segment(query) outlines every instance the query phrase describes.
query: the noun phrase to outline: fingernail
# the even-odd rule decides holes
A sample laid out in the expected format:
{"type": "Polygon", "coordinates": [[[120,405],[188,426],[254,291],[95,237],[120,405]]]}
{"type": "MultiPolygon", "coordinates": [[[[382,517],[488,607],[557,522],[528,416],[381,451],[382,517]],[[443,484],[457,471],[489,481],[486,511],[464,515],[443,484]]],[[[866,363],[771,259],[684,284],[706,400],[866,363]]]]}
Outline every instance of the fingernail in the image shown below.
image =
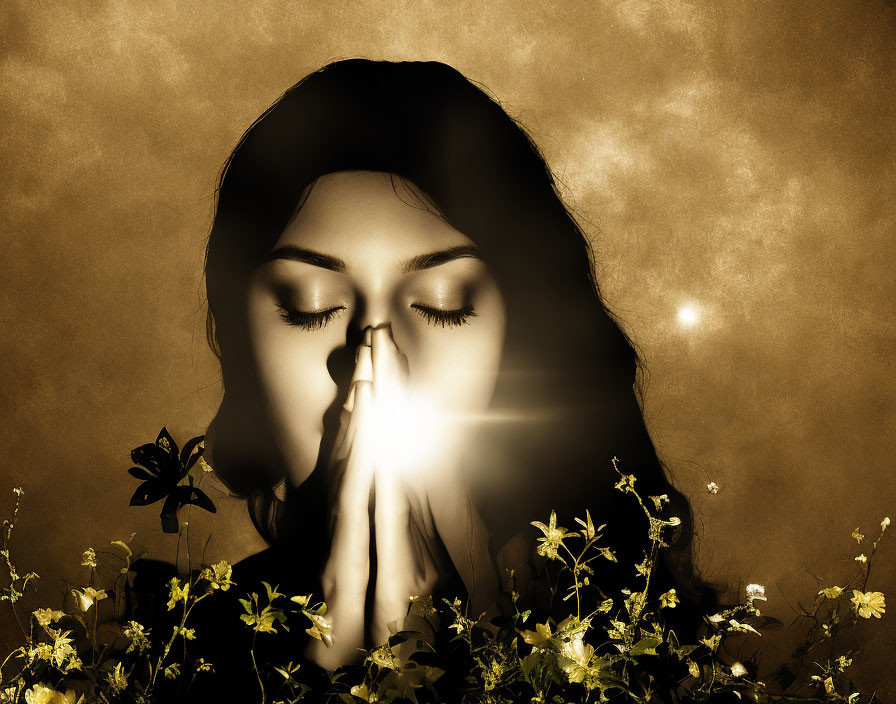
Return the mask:
{"type": "Polygon", "coordinates": [[[364,349],[370,350],[370,345],[361,345],[356,349],[355,358],[356,365],[358,361],[361,354],[361,351],[364,349]]]}
{"type": "Polygon", "coordinates": [[[349,390],[346,401],[343,406],[344,409],[349,412],[353,410],[355,393],[355,385],[353,384],[349,390]]]}

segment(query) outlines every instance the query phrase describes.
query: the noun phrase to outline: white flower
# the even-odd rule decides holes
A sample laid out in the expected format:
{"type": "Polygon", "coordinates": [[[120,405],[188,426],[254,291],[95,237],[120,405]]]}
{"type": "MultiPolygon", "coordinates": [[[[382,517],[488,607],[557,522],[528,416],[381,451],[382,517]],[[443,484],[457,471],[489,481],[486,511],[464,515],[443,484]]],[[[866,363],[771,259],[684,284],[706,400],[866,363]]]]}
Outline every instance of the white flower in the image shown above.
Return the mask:
{"type": "Polygon", "coordinates": [[[32,613],[40,626],[45,627],[65,616],[64,612],[47,608],[43,608],[33,611],[32,613]]]}
{"type": "Polygon", "coordinates": [[[87,612],[95,602],[97,602],[108,597],[108,594],[102,589],[98,590],[90,586],[79,589],[71,590],[75,597],[82,611],[87,612]]]}
{"type": "Polygon", "coordinates": [[[855,611],[861,618],[872,618],[870,617],[880,618],[881,614],[885,613],[885,598],[883,593],[879,592],[870,592],[864,593],[858,590],[853,590],[853,596],[851,600],[855,611]]]}
{"type": "Polygon", "coordinates": [[[716,482],[710,481],[706,486],[709,493],[714,494],[718,494],[719,490],[719,487],[716,482]]]}
{"type": "Polygon", "coordinates": [[[25,700],[26,704],[78,704],[83,701],[83,695],[78,697],[73,689],[68,689],[64,694],[42,683],[39,683],[32,686],[31,690],[25,690],[25,700]]]}
{"type": "Polygon", "coordinates": [[[735,662],[731,667],[731,672],[732,676],[737,677],[741,677],[747,674],[746,668],[739,662],[735,662]]]}
{"type": "Polygon", "coordinates": [[[765,594],[765,590],[763,586],[758,584],[748,584],[745,589],[747,600],[751,603],[755,600],[760,600],[767,601],[765,594]]]}

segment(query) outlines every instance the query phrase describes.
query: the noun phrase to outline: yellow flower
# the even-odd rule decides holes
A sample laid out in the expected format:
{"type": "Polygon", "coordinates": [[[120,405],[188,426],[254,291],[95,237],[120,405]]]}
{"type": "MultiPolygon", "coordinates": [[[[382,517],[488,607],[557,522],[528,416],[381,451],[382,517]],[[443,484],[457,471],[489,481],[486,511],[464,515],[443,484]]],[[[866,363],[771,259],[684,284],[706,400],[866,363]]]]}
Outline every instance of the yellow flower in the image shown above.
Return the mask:
{"type": "Polygon", "coordinates": [[[865,554],[861,554],[854,558],[854,560],[864,564],[867,562],[867,558],[865,554]]]}
{"type": "Polygon", "coordinates": [[[611,620],[612,628],[608,630],[608,635],[611,639],[618,640],[624,640],[629,631],[629,627],[623,622],[616,620],[611,620]]]}
{"type": "Polygon", "coordinates": [[[175,577],[169,581],[170,588],[169,595],[169,600],[167,604],[167,610],[171,610],[174,608],[178,601],[187,601],[189,590],[189,583],[184,584],[181,588],[179,579],[175,577]]]}
{"type": "Polygon", "coordinates": [[[187,640],[195,640],[195,629],[177,626],[174,627],[173,636],[175,637],[180,636],[187,640]]]}
{"type": "Polygon", "coordinates": [[[664,502],[669,502],[669,498],[667,494],[663,494],[658,496],[650,496],[649,498],[654,504],[656,511],[661,511],[663,507],[664,502]]]}
{"type": "Polygon", "coordinates": [[[526,643],[535,646],[543,646],[551,639],[552,633],[548,622],[544,624],[535,624],[536,631],[527,630],[523,631],[521,635],[526,643]]]}
{"type": "Polygon", "coordinates": [[[382,668],[395,670],[399,669],[401,662],[397,655],[397,646],[391,647],[388,644],[372,649],[365,660],[373,663],[382,668]]]}
{"type": "Polygon", "coordinates": [[[661,608],[674,608],[680,601],[676,594],[676,590],[674,588],[660,595],[661,608]]]}
{"type": "Polygon", "coordinates": [[[543,557],[550,559],[560,559],[558,552],[558,548],[563,545],[563,539],[577,533],[569,533],[567,529],[556,525],[557,518],[555,511],[552,511],[549,520],[549,526],[539,521],[532,521],[531,524],[541,530],[544,536],[538,539],[540,544],[537,548],[537,553],[543,557]]]}
{"type": "Polygon", "coordinates": [[[71,631],[60,632],[56,631],[52,631],[54,638],[52,659],[57,666],[61,667],[67,658],[75,656],[76,652],[72,644],[72,639],[68,637],[71,631]]]}
{"type": "Polygon", "coordinates": [[[82,611],[86,612],[97,602],[108,597],[107,593],[103,590],[98,590],[92,587],[83,587],[85,588],[72,590],[72,594],[75,596],[82,611]]]}
{"type": "Polygon", "coordinates": [[[615,484],[614,488],[624,492],[634,492],[634,485],[636,481],[636,477],[633,475],[621,475],[620,480],[615,484]]]}
{"type": "Polygon", "coordinates": [[[731,667],[731,675],[735,677],[741,677],[747,674],[746,668],[739,662],[735,662],[731,667]]]}
{"type": "Polygon", "coordinates": [[[858,544],[862,543],[865,537],[860,531],[858,527],[851,534],[858,544]]]}
{"type": "Polygon", "coordinates": [[[225,559],[202,570],[199,578],[206,579],[209,583],[212,590],[219,589],[222,591],[226,591],[234,584],[231,579],[232,575],[232,567],[225,559]]]}
{"type": "Polygon", "coordinates": [[[89,548],[83,552],[82,557],[82,561],[81,566],[87,566],[93,568],[97,567],[96,555],[93,548],[89,548]]]}
{"type": "Polygon", "coordinates": [[[722,633],[717,633],[709,638],[703,638],[698,641],[709,649],[714,652],[718,647],[721,641],[722,633]]]}
{"type": "Polygon", "coordinates": [[[56,621],[65,616],[64,612],[47,608],[44,608],[33,611],[32,613],[40,626],[45,627],[49,626],[49,624],[56,621]]]}
{"type": "Polygon", "coordinates": [[[115,666],[107,675],[107,680],[116,694],[121,692],[127,688],[127,679],[122,667],[122,663],[118,662],[115,666]]]}
{"type": "Polygon", "coordinates": [[[883,532],[888,528],[890,524],[890,520],[889,517],[885,517],[880,524],[881,530],[883,532]]]}
{"type": "Polygon", "coordinates": [[[828,599],[836,599],[840,597],[843,592],[843,588],[838,586],[834,586],[832,587],[826,588],[819,591],[818,594],[823,596],[828,599]]]}
{"type": "Polygon", "coordinates": [[[716,482],[710,481],[707,485],[707,490],[712,494],[716,495],[719,491],[719,487],[716,482]]]}
{"type": "Polygon", "coordinates": [[[739,621],[733,619],[729,619],[729,625],[730,629],[735,631],[742,632],[751,632],[756,634],[761,635],[755,628],[748,624],[739,622],[739,621]]]}
{"type": "Polygon", "coordinates": [[[139,655],[151,645],[148,638],[150,632],[145,629],[143,625],[131,619],[122,630],[123,635],[129,639],[130,643],[126,651],[128,653],[136,649],[139,655]]]}
{"type": "Polygon", "coordinates": [[[836,664],[838,668],[842,671],[846,670],[852,663],[852,659],[848,658],[842,655],[837,658],[836,664]]]}
{"type": "Polygon", "coordinates": [[[885,601],[884,594],[880,592],[870,592],[864,593],[858,590],[853,590],[853,596],[851,601],[857,614],[863,618],[880,617],[885,611],[885,601]]]}

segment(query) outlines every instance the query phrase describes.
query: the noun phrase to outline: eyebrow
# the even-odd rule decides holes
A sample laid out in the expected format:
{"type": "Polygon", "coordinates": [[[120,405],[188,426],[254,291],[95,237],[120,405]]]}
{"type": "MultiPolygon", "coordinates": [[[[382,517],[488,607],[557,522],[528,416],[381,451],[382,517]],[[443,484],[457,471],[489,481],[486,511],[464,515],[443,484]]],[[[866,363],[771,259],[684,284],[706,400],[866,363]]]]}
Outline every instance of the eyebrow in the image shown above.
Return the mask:
{"type": "MultiPolygon", "coordinates": [[[[265,263],[279,259],[301,262],[343,274],[348,271],[348,266],[342,259],[319,252],[292,245],[285,245],[274,250],[265,258],[265,263]]],[[[403,274],[429,269],[462,258],[470,258],[483,259],[480,251],[474,245],[460,245],[446,249],[416,256],[405,262],[401,268],[403,274]]]]}
{"type": "Polygon", "coordinates": [[[480,251],[474,245],[459,245],[448,249],[417,256],[412,258],[403,264],[402,269],[402,273],[409,273],[429,269],[462,258],[470,258],[483,259],[480,251]]]}
{"type": "Polygon", "coordinates": [[[286,245],[278,248],[271,252],[266,258],[264,263],[280,259],[301,262],[340,273],[346,273],[348,268],[345,262],[339,258],[293,245],[286,245]]]}

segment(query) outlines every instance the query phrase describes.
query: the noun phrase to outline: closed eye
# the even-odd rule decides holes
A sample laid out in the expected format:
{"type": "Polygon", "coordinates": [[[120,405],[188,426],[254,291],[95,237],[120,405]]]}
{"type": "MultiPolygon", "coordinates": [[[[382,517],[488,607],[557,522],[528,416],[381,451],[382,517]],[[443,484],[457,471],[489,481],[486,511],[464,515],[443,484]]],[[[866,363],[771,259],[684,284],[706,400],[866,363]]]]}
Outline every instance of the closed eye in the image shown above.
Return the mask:
{"type": "Polygon", "coordinates": [[[281,311],[280,316],[287,324],[311,331],[321,329],[326,325],[341,311],[345,309],[345,306],[337,306],[326,310],[313,312],[298,310],[282,304],[278,304],[277,307],[281,311]]]}
{"type": "Polygon", "coordinates": [[[470,317],[476,316],[473,306],[465,306],[459,309],[445,310],[415,303],[410,306],[415,309],[428,324],[444,328],[446,327],[463,325],[468,323],[470,317]]]}

